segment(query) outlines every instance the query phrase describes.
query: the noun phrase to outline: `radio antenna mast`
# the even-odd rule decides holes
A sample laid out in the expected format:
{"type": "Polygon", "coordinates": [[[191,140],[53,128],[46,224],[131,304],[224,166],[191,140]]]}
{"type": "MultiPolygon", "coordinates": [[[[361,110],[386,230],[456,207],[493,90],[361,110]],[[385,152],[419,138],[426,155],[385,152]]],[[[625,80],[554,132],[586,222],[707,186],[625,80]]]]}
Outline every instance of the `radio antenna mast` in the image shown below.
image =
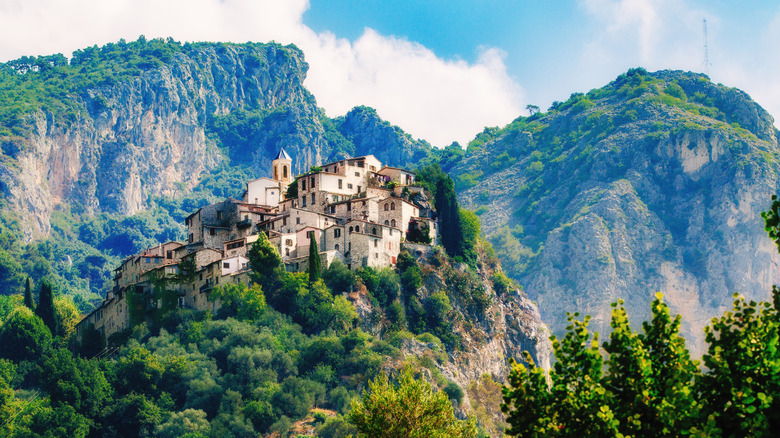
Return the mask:
{"type": "Polygon", "coordinates": [[[709,68],[711,65],[708,54],[708,39],[707,24],[707,20],[703,18],[703,25],[704,47],[704,58],[703,62],[705,73],[709,77],[709,68]]]}

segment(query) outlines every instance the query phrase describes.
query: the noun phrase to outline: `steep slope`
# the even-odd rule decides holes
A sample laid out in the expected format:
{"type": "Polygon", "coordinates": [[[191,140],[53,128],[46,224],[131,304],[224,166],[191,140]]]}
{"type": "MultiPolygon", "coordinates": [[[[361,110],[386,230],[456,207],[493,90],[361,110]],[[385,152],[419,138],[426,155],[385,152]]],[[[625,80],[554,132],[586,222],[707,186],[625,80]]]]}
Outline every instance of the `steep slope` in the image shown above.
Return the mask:
{"type": "Polygon", "coordinates": [[[371,108],[360,107],[339,119],[329,119],[302,84],[308,67],[299,48],[274,44],[181,43],[141,37],[138,41],[113,43],[75,51],[70,61],[61,55],[26,57],[0,65],[0,234],[5,235],[0,252],[0,293],[15,293],[22,287],[25,273],[36,279],[51,275],[70,292],[77,292],[93,300],[108,280],[106,266],[117,263],[115,258],[132,254],[160,240],[180,238],[183,217],[199,207],[227,196],[240,197],[244,181],[269,174],[270,160],[282,146],[294,157],[293,172],[305,172],[310,166],[348,156],[374,154],[389,165],[404,166],[433,155],[434,148],[380,119],[371,108]]]}
{"type": "Polygon", "coordinates": [[[483,145],[473,144],[471,153],[455,168],[462,201],[477,211],[508,272],[523,284],[527,293],[538,302],[542,315],[555,334],[563,332],[566,311],[592,314],[596,331],[608,333],[609,303],[622,298],[634,320],[647,317],[654,292],[663,291],[674,310],[682,314],[695,351],[701,351],[702,327],[729,302],[734,291],[753,299],[766,299],[777,275],[780,259],[765,234],[759,212],[768,208],[770,195],[778,190],[778,142],[772,118],[742,91],[713,84],[701,74],[665,71],[650,74],[639,68],[586,95],[575,93],[566,103],[555,103],[548,113],[519,119],[501,130],[495,130],[483,145]]]}
{"type": "Polygon", "coordinates": [[[402,165],[430,154],[430,145],[409,139],[407,135],[379,119],[373,111],[363,108],[346,116],[339,127],[325,116],[303,84],[308,67],[299,48],[269,44],[180,43],[142,38],[135,42],[114,44],[77,51],[69,63],[62,55],[22,59],[0,65],[0,81],[5,89],[0,95],[0,142],[3,152],[0,168],[0,190],[8,208],[21,213],[27,239],[48,235],[50,228],[49,218],[58,204],[74,205],[79,212],[132,214],[148,208],[153,197],[172,196],[194,186],[202,176],[227,160],[231,165],[243,167],[258,176],[267,174],[270,160],[282,146],[294,157],[294,169],[301,172],[316,164],[346,155],[376,154],[393,165],[402,165]],[[361,139],[371,130],[371,141],[354,143],[346,138],[361,139]],[[405,148],[389,148],[400,142],[405,148]]]}

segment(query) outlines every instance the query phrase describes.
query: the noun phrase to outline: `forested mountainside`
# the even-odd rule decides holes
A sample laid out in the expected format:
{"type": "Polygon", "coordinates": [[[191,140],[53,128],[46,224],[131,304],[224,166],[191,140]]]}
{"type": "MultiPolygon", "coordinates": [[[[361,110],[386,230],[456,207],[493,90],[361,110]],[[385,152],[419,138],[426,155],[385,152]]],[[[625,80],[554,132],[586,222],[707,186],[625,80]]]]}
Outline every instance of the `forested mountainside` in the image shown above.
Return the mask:
{"type": "MultiPolygon", "coordinates": [[[[59,55],[22,59],[0,65],[0,120],[2,216],[0,236],[0,436],[108,436],[342,436],[356,430],[344,417],[372,379],[407,366],[432,387],[441,413],[473,418],[481,435],[501,436],[505,425],[499,409],[501,384],[509,371],[508,360],[530,350],[537,364],[549,367],[551,345],[535,304],[503,272],[492,248],[480,239],[479,222],[473,214],[461,212],[468,229],[449,239],[468,249],[468,257],[453,257],[439,247],[400,253],[396,269],[350,269],[334,263],[316,281],[267,261],[251,263],[254,270],[263,265],[262,288],[243,284],[214,291],[224,305],[216,314],[177,308],[176,301],[160,298],[132,328],[106,340],[94,328],[79,339],[74,334],[76,321],[110,288],[112,271],[123,257],[168,240],[183,238],[182,219],[205,204],[240,195],[247,180],[267,174],[268,164],[282,146],[293,158],[293,173],[342,157],[373,154],[386,165],[412,167],[460,157],[457,146],[441,153],[379,118],[373,109],[359,106],[340,118],[328,118],[301,84],[307,68],[300,50],[275,44],[189,44],[141,39],[77,51],[70,61],[59,55]]],[[[431,165],[425,172],[440,195],[446,186],[455,224],[461,221],[450,177],[431,165]]]]}
{"type": "Polygon", "coordinates": [[[335,119],[328,118],[302,84],[308,67],[299,48],[274,44],[180,43],[142,38],[134,42],[112,43],[76,51],[70,61],[61,55],[26,57],[0,65],[0,187],[3,239],[0,255],[1,288],[20,291],[24,275],[53,276],[87,308],[86,302],[103,292],[111,270],[122,257],[167,240],[180,238],[183,217],[201,206],[227,196],[240,197],[244,182],[267,174],[270,161],[282,146],[293,156],[293,172],[303,172],[313,165],[343,157],[372,154],[388,165],[402,166],[419,162],[434,153],[432,148],[379,118],[373,108],[359,107],[335,119]]]}
{"type": "Polygon", "coordinates": [[[779,160],[777,134],[772,117],[740,90],[713,83],[703,75],[673,71],[648,72],[635,68],[602,88],[572,95],[568,101],[552,105],[548,112],[519,118],[504,128],[487,129],[471,143],[465,157],[451,169],[463,203],[479,214],[486,232],[510,276],[517,278],[537,304],[553,332],[560,334],[566,325],[565,311],[593,315],[592,327],[602,333],[609,333],[610,303],[622,298],[634,323],[647,317],[655,292],[662,291],[673,312],[683,314],[684,332],[695,352],[702,353],[702,327],[731,304],[733,292],[740,292],[749,299],[766,300],[778,276],[779,257],[768,239],[759,213],[770,208],[770,196],[778,191],[779,160]]]}

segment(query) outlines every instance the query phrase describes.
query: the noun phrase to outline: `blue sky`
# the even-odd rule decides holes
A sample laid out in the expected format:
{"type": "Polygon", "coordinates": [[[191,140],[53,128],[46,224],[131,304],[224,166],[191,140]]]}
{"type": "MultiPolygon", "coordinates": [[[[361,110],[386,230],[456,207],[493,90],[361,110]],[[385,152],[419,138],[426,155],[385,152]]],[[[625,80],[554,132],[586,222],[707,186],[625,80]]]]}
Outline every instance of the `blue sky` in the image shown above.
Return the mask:
{"type": "Polygon", "coordinates": [[[712,80],[745,90],[772,114],[780,117],[780,3],[768,1],[739,2],[695,0],[472,0],[385,1],[367,0],[111,0],[0,0],[0,62],[26,55],[62,53],[123,38],[133,40],[143,33],[147,38],[170,36],[180,41],[275,41],[295,44],[304,50],[310,66],[306,84],[330,117],[342,115],[355,105],[373,106],[384,119],[439,147],[456,140],[465,144],[486,126],[502,126],[525,112],[525,106],[532,103],[546,109],[553,100],[565,100],[572,93],[603,86],[630,67],[642,66],[649,70],[670,69],[704,71],[702,19],[708,19],[710,72],[712,80]]]}

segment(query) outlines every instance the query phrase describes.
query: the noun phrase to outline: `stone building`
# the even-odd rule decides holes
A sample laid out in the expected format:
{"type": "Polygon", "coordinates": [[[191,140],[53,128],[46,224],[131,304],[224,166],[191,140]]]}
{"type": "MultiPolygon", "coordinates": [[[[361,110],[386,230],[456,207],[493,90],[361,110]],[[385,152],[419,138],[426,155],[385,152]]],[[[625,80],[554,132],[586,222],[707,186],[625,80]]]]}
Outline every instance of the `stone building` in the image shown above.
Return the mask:
{"type": "Polygon", "coordinates": [[[317,167],[293,179],[290,156],[282,149],[272,162],[272,178],[260,178],[247,182],[242,200],[228,199],[199,209],[186,218],[187,236],[185,243],[168,242],[127,258],[115,269],[114,286],[100,306],[76,325],[79,336],[91,324],[106,337],[131,327],[131,312],[151,311],[162,305],[155,288],[163,288],[176,296],[176,306],[218,312],[221,303],[210,295],[216,286],[250,281],[248,251],[260,232],[266,233],[270,242],[277,248],[287,270],[300,272],[308,269],[310,243],[316,239],[321,263],[324,269],[337,259],[354,270],[360,267],[392,267],[410,231],[426,234],[435,244],[437,229],[433,211],[422,189],[414,186],[414,174],[403,169],[385,166],[372,155],[340,160],[317,167]],[[291,185],[296,185],[297,195],[287,200],[285,195],[291,185]],[[135,296],[131,310],[128,294],[135,296]]]}

